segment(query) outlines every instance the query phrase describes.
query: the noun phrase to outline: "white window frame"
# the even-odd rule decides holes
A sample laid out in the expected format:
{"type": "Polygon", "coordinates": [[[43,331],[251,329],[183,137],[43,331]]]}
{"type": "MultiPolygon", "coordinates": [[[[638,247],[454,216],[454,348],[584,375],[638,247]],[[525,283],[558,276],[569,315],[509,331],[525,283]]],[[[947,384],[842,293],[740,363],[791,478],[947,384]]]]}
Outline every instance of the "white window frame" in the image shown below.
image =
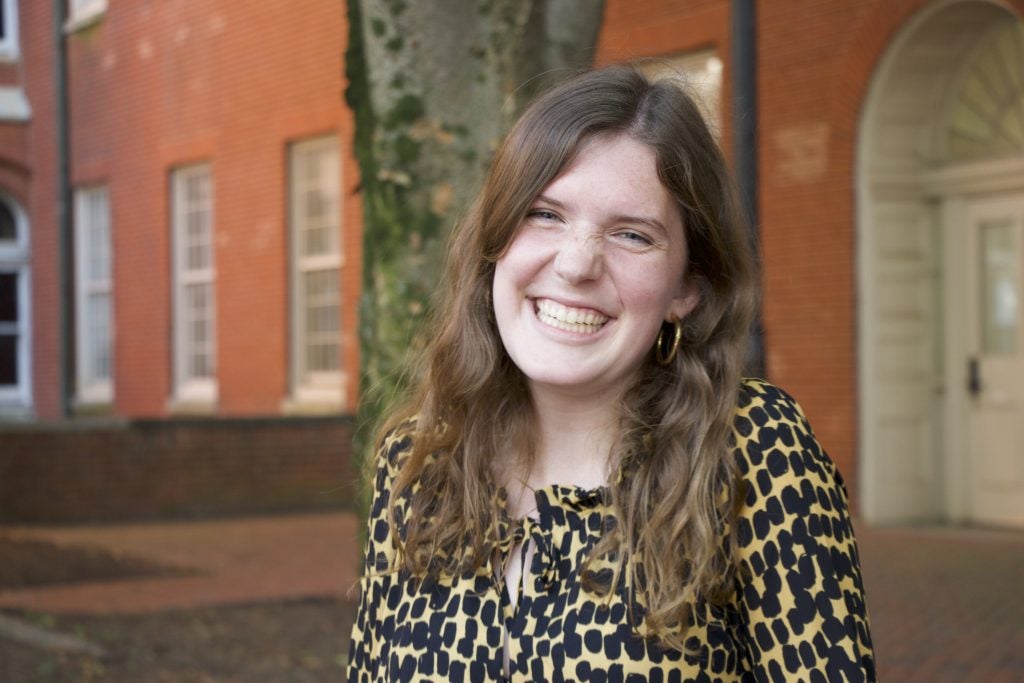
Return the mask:
{"type": "Polygon", "coordinates": [[[343,259],[342,251],[340,142],[337,134],[296,141],[288,148],[288,177],[291,291],[291,406],[297,410],[336,410],[342,406],[345,375],[342,367],[341,348],[342,343],[340,282],[343,259]],[[336,270],[338,282],[338,370],[307,372],[306,303],[304,278],[308,273],[329,271],[336,270]],[[306,220],[303,203],[299,198],[305,190],[302,177],[295,169],[304,153],[330,153],[327,171],[316,184],[326,194],[328,203],[327,214],[334,222],[327,228],[333,232],[334,250],[330,253],[305,256],[302,242],[306,220]]]}
{"type": "Polygon", "coordinates": [[[76,397],[78,402],[84,404],[110,403],[113,398],[113,352],[114,326],[111,224],[109,192],[106,186],[81,187],[75,191],[75,226],[76,356],[76,397]],[[107,296],[108,327],[101,337],[105,338],[106,351],[110,364],[107,376],[99,376],[93,361],[105,339],[95,339],[93,333],[98,327],[90,303],[96,296],[107,296]],[[107,272],[95,278],[91,264],[95,257],[104,258],[107,272]],[[93,231],[100,231],[98,248],[107,252],[103,254],[94,253],[93,231]],[[101,215],[97,217],[91,209],[94,201],[100,202],[101,215]]]}
{"type": "Polygon", "coordinates": [[[21,417],[29,414],[32,408],[32,381],[31,374],[32,328],[30,282],[30,250],[27,219],[18,202],[0,191],[0,200],[10,209],[14,216],[16,233],[14,243],[0,242],[0,272],[16,275],[18,292],[18,321],[12,324],[0,322],[0,332],[17,335],[17,369],[18,383],[12,387],[0,387],[0,415],[21,417]]]}
{"type": "Polygon", "coordinates": [[[66,32],[72,32],[90,25],[101,18],[105,13],[107,9],[107,0],[67,0],[68,4],[68,18],[64,28],[66,32]]]}
{"type": "Polygon", "coordinates": [[[18,4],[17,0],[0,0],[0,11],[2,11],[7,35],[0,36],[0,60],[14,61],[18,59],[20,54],[19,47],[19,37],[18,4]]]}
{"type": "Polygon", "coordinates": [[[191,406],[214,405],[218,396],[217,371],[217,323],[215,261],[216,256],[212,168],[209,162],[172,169],[170,187],[172,263],[173,339],[173,402],[177,408],[191,406]],[[189,206],[186,188],[189,179],[205,175],[207,184],[206,191],[209,253],[207,268],[186,270],[186,233],[188,225],[187,217],[190,210],[197,210],[195,206],[189,206]],[[190,336],[189,322],[191,321],[184,294],[188,286],[209,285],[209,344],[211,374],[207,376],[194,376],[189,372],[194,343],[190,336]]]}

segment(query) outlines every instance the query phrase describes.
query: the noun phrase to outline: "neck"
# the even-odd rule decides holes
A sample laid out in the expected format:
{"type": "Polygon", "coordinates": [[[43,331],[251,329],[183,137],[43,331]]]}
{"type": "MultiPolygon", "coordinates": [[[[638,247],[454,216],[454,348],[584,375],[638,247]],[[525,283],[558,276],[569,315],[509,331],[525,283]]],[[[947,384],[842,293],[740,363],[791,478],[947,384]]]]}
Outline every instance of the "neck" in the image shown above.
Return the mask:
{"type": "Polygon", "coordinates": [[[618,396],[601,395],[583,396],[568,396],[544,387],[530,386],[538,431],[537,451],[528,480],[529,485],[535,488],[551,484],[562,484],[593,488],[607,483],[609,456],[618,434],[618,396]]]}

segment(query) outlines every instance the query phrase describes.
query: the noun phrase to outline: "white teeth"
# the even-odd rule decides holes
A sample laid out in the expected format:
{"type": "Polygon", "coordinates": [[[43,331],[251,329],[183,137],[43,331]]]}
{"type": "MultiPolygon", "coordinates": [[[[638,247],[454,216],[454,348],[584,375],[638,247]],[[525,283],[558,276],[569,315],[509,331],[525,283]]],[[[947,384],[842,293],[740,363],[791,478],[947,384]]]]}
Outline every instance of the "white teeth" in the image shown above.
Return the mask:
{"type": "Polygon", "coordinates": [[[600,329],[609,317],[589,311],[567,307],[550,300],[541,299],[536,301],[538,317],[541,321],[548,325],[565,331],[581,333],[593,333],[600,329]]]}

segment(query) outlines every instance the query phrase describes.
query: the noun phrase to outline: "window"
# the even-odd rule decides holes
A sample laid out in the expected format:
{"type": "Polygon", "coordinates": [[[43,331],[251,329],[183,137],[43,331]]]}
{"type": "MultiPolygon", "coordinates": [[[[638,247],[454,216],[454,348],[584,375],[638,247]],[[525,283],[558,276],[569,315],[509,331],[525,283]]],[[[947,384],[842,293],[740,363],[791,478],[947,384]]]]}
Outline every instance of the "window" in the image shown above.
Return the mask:
{"type": "Polygon", "coordinates": [[[18,39],[18,33],[17,0],[0,0],[0,59],[14,60],[19,56],[18,39]]]}
{"type": "Polygon", "coordinates": [[[172,171],[171,193],[173,264],[173,284],[174,400],[183,403],[214,403],[217,397],[216,370],[216,341],[215,274],[210,167],[204,164],[172,171]]]}
{"type": "Polygon", "coordinates": [[[73,31],[86,26],[101,18],[107,9],[107,0],[68,0],[68,20],[66,26],[66,30],[73,31]]]}
{"type": "Polygon", "coordinates": [[[690,95],[694,97],[712,132],[719,138],[721,127],[721,96],[723,63],[713,50],[701,50],[652,60],[643,64],[642,69],[647,76],[652,79],[671,78],[681,83],[690,95]]]}
{"type": "Polygon", "coordinates": [[[293,399],[299,403],[341,404],[343,377],[341,372],[340,319],[340,287],[339,276],[342,259],[340,245],[340,172],[338,139],[332,136],[292,144],[289,154],[289,192],[292,271],[292,373],[293,399]]]}
{"type": "Polygon", "coordinates": [[[0,194],[0,413],[13,413],[18,414],[27,412],[31,405],[30,378],[30,351],[29,266],[28,233],[22,213],[15,203],[0,194]]]}
{"type": "Polygon", "coordinates": [[[112,400],[112,295],[109,194],[105,187],[77,190],[75,198],[76,355],[78,401],[84,403],[105,403],[112,400]]]}

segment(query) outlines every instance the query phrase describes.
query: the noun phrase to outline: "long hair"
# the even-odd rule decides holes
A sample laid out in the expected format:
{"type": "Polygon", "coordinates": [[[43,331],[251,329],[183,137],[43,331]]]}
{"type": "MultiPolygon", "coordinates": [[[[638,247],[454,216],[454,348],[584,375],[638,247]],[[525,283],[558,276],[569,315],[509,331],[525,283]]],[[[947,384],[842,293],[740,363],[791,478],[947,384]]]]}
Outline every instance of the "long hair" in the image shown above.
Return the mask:
{"type": "Polygon", "coordinates": [[[390,514],[399,529],[399,567],[415,575],[458,574],[487,564],[500,540],[494,457],[511,449],[529,458],[534,451],[535,419],[526,380],[504,350],[495,321],[491,295],[495,264],[510,244],[534,199],[596,135],[627,134],[655,151],[658,176],[681,210],[688,253],[687,276],[699,286],[700,302],[684,321],[680,351],[669,367],[660,366],[650,352],[619,406],[619,436],[610,457],[613,468],[629,460],[628,474],[610,483],[610,508],[616,517],[586,561],[611,562],[613,580],[601,582],[585,566],[586,588],[606,594],[625,584],[636,602],[644,606],[646,633],[679,650],[696,601],[723,602],[735,570],[734,553],[727,541],[738,501],[738,478],[730,441],[746,341],[756,294],[753,256],[724,158],[694,102],[674,83],[649,81],[633,67],[617,66],[587,73],[550,90],[527,109],[501,145],[479,197],[451,236],[442,286],[408,402],[393,413],[381,432],[406,422],[414,443],[396,478],[390,514]]]}

